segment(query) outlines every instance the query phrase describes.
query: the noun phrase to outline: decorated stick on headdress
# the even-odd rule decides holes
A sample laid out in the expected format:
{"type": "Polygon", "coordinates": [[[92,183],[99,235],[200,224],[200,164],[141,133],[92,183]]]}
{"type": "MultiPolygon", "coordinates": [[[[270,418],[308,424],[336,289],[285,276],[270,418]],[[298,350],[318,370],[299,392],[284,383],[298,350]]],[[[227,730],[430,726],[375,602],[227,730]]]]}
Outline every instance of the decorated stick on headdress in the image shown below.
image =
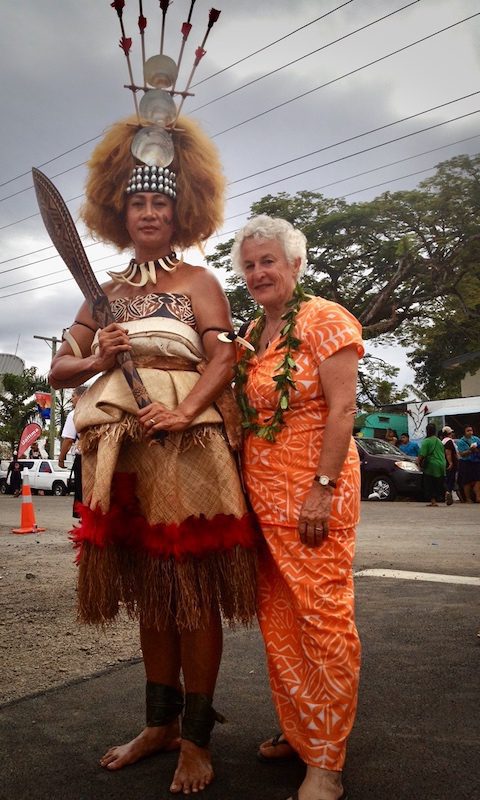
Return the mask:
{"type": "Polygon", "coordinates": [[[202,42],[195,52],[195,59],[194,64],[187,82],[177,114],[177,119],[180,114],[182,109],[186,94],[189,90],[195,72],[201,60],[206,53],[204,46],[211,30],[214,24],[219,18],[221,11],[212,8],[209,13],[209,19],[206,32],[202,41],[202,42]]]}
{"type": "Polygon", "coordinates": [[[143,13],[143,9],[142,0],[139,0],[139,9],[138,26],[141,39],[142,63],[142,68],[144,71],[146,57],[145,54],[145,29],[147,26],[147,20],[143,13]]]}
{"type": "MultiPolygon", "coordinates": [[[[190,8],[187,20],[182,24],[181,30],[182,36],[182,40],[178,59],[177,63],[178,71],[180,71],[181,64],[186,43],[192,27],[191,20],[193,10],[196,0],[191,0],[190,8]]],[[[176,80],[173,86],[173,90],[175,90],[176,80]]]]}
{"type": "Polygon", "coordinates": [[[136,95],[136,90],[130,58],[130,51],[132,44],[132,39],[126,36],[123,20],[123,11],[125,4],[125,0],[115,0],[111,4],[112,8],[116,11],[119,20],[122,36],[119,43],[120,48],[122,49],[126,57],[131,87],[133,94],[135,108],[138,120],[140,122],[139,110],[136,95]]]}
{"type": "Polygon", "coordinates": [[[166,14],[170,4],[170,0],[159,0],[160,7],[162,12],[161,38],[160,43],[160,54],[163,54],[164,47],[165,25],[166,14]]]}
{"type": "MultiPolygon", "coordinates": [[[[158,0],[162,14],[160,52],[146,59],[144,51],[144,31],[147,23],[140,0],[138,22],[142,45],[144,86],[136,86],[133,81],[130,57],[131,39],[126,37],[123,22],[124,0],[115,0],[111,5],[117,13],[121,25],[122,37],[120,44],[127,58],[131,83],[127,88],[133,91],[138,125],[131,139],[131,153],[133,157],[129,176],[124,188],[127,194],[146,191],[163,193],[175,200],[177,196],[177,177],[173,163],[175,158],[174,135],[179,145],[176,126],[177,121],[195,71],[205,52],[204,46],[213,24],[218,20],[221,11],[211,8],[207,28],[200,47],[195,51],[194,63],[185,91],[175,90],[178,74],[178,66],[173,59],[164,53],[165,20],[170,0],[158,0]],[[174,99],[175,94],[182,96],[178,110],[174,99]],[[145,92],[137,106],[136,91],[145,92]]],[[[187,20],[182,26],[182,42],[179,58],[180,64],[191,27],[191,19],[195,0],[191,0],[187,20]]]]}

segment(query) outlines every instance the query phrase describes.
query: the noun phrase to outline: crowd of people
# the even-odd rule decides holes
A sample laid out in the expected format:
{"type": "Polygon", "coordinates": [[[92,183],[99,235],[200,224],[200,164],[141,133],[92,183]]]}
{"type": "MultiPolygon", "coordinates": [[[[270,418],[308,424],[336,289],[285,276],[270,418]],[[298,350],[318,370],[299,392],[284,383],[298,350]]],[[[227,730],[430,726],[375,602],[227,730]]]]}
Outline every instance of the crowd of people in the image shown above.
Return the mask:
{"type": "Polygon", "coordinates": [[[480,503],[480,437],[476,436],[472,425],[468,424],[464,427],[461,436],[456,437],[454,429],[446,424],[438,434],[434,423],[428,423],[426,429],[426,435],[422,442],[412,441],[407,433],[401,433],[397,447],[407,455],[416,459],[423,472],[425,497],[433,507],[442,502],[452,506],[455,491],[460,502],[471,503],[480,503]]]}

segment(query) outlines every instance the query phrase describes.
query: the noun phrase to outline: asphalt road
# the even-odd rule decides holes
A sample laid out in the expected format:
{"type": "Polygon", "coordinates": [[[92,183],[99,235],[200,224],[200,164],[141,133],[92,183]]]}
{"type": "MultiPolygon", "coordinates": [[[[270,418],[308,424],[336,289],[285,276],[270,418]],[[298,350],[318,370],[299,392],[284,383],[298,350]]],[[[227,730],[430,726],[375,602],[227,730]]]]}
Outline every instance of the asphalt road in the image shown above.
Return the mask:
{"type": "MultiPolygon", "coordinates": [[[[358,717],[350,740],[345,779],[351,800],[480,800],[480,744],[479,683],[480,639],[475,635],[480,625],[479,602],[480,506],[428,507],[418,503],[369,503],[363,503],[356,558],[357,619],[363,646],[363,665],[358,717]]],[[[96,765],[105,746],[128,739],[143,723],[143,667],[136,661],[6,705],[0,710],[0,800],[46,799],[63,800],[165,800],[176,757],[157,756],[112,775],[96,765]]],[[[300,764],[260,765],[255,760],[256,743],[277,729],[264,668],[263,648],[258,630],[226,632],[225,649],[215,704],[230,721],[215,730],[212,743],[217,779],[205,795],[212,800],[285,800],[302,779],[300,764]]],[[[43,524],[62,533],[70,522],[70,498],[34,498],[43,524]]],[[[0,497],[0,533],[8,536],[10,507],[0,497]]]]}

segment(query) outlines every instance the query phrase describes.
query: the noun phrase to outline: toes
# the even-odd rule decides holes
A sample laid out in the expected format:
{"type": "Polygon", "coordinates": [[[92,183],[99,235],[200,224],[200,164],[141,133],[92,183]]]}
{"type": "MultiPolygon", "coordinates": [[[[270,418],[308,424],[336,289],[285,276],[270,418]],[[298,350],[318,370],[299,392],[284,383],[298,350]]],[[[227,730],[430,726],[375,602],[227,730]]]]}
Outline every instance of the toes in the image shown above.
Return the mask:
{"type": "Polygon", "coordinates": [[[110,766],[113,762],[117,760],[115,755],[113,754],[108,755],[108,754],[101,759],[100,760],[100,764],[102,767],[106,767],[110,766]]]}

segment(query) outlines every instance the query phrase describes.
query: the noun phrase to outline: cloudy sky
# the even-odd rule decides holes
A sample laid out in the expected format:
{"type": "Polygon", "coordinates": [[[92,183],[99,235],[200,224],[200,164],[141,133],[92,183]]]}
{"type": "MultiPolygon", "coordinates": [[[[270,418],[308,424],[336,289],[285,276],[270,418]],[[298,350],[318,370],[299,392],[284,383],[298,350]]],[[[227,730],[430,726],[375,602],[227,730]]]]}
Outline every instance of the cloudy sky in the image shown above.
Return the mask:
{"type": "MultiPolygon", "coordinates": [[[[307,189],[354,200],[369,200],[384,191],[410,188],[433,173],[436,164],[457,154],[480,152],[480,12],[477,0],[304,0],[216,0],[222,14],[206,44],[207,52],[194,78],[194,94],[183,110],[198,119],[220,148],[229,184],[224,228],[210,246],[230,236],[246,220],[251,203],[270,193],[307,189]]],[[[133,112],[125,58],[118,46],[119,21],[108,0],[17,0],[2,8],[2,124],[0,158],[0,353],[16,353],[29,365],[47,372],[50,355],[48,345],[33,336],[60,337],[83,298],[52,246],[39,216],[30,175],[31,166],[38,166],[53,179],[77,219],[85,178],[85,163],[97,139],[110,123],[133,112]]],[[[212,0],[197,0],[180,82],[185,84],[193,59],[193,51],[203,37],[212,0]]],[[[100,281],[106,280],[105,270],[124,266],[130,258],[85,237],[87,252],[100,281]]],[[[187,16],[191,0],[172,0],[166,19],[166,52],[176,59],[180,45],[180,26],[187,16]]],[[[160,37],[159,0],[142,0],[147,20],[147,56],[158,52],[160,37]]],[[[124,17],[126,33],[133,36],[133,76],[140,82],[139,42],[137,32],[138,1],[127,0],[124,17]]],[[[400,383],[413,379],[401,350],[390,348],[382,353],[401,367],[400,383]]]]}

